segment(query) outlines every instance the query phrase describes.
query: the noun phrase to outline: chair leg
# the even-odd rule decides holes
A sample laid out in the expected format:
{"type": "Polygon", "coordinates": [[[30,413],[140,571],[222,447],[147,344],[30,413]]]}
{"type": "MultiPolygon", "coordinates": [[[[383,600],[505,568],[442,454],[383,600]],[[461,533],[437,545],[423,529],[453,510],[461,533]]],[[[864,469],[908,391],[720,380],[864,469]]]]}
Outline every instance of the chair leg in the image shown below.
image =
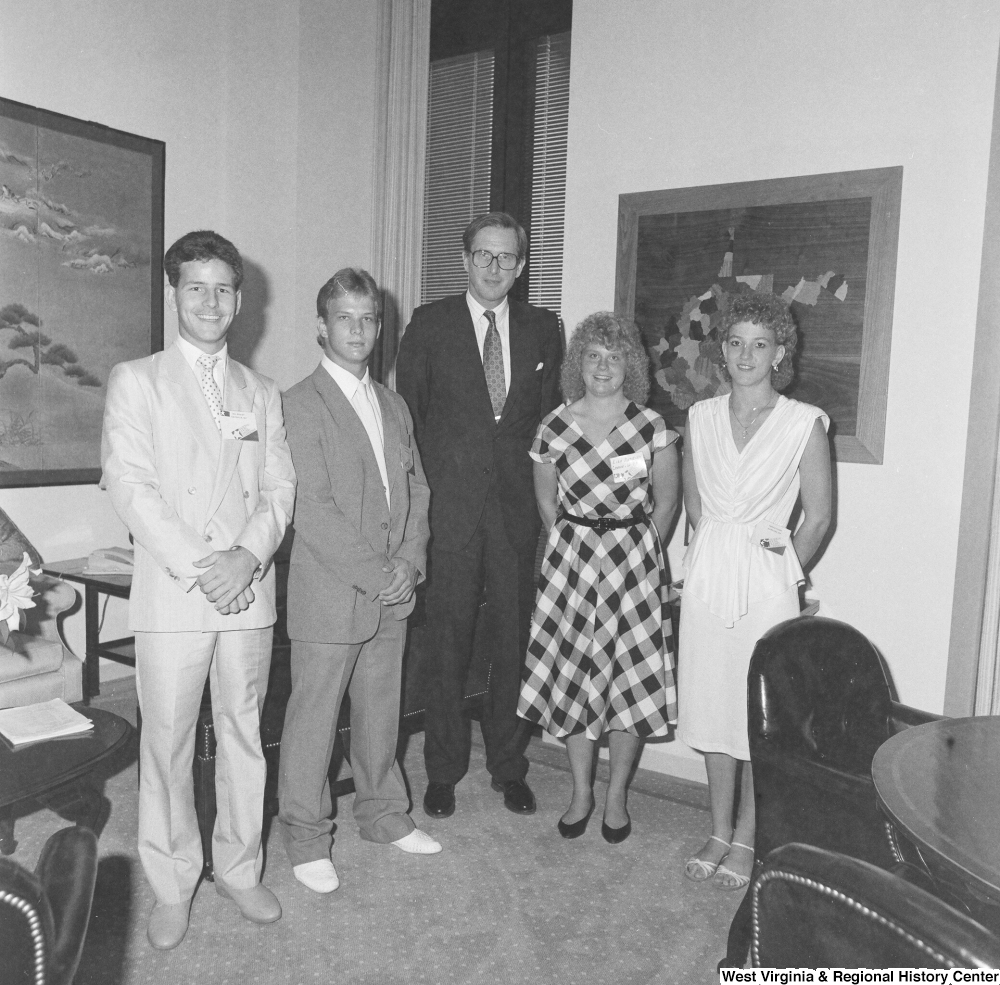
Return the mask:
{"type": "Polygon", "coordinates": [[[14,827],[15,823],[13,814],[10,809],[0,809],[0,854],[5,855],[12,855],[16,849],[17,843],[14,837],[14,827]]]}
{"type": "Polygon", "coordinates": [[[752,896],[753,880],[752,880],[731,923],[728,936],[726,956],[719,962],[717,968],[743,968],[749,952],[752,936],[752,896]]]}
{"type": "Polygon", "coordinates": [[[194,758],[193,767],[194,797],[196,814],[203,847],[203,878],[208,881],[214,881],[214,871],[212,851],[212,838],[217,810],[215,786],[215,758],[204,758],[196,754],[194,758]]]}

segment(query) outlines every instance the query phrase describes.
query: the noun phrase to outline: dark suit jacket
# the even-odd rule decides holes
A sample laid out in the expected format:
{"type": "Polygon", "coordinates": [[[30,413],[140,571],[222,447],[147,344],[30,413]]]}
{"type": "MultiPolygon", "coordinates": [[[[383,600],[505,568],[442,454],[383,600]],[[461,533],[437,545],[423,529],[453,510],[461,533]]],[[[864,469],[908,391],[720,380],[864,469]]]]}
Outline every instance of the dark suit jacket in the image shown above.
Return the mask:
{"type": "Polygon", "coordinates": [[[379,384],[374,384],[382,415],[385,456],[391,500],[387,503],[379,468],[364,425],[336,382],[321,364],[313,374],[286,391],[283,401],[288,442],[299,479],[294,512],[294,538],[290,561],[287,612],[288,634],[294,640],[329,643],[359,643],[373,637],[384,614],[402,620],[412,611],[413,600],[386,608],[376,598],[392,579],[382,569],[388,559],[398,556],[411,561],[422,575],[426,573],[427,515],[429,492],[412,435],[412,420],[401,397],[379,384]]]}
{"type": "Polygon", "coordinates": [[[397,389],[410,408],[427,478],[432,492],[430,521],[434,547],[455,552],[467,546],[481,518],[490,483],[495,474],[506,530],[511,543],[519,552],[535,551],[540,524],[533,487],[532,463],[528,453],[541,419],[559,403],[559,374],[563,340],[555,313],[511,299],[509,318],[511,380],[501,418],[495,422],[470,311],[464,293],[416,308],[403,337],[396,365],[397,389]]]}

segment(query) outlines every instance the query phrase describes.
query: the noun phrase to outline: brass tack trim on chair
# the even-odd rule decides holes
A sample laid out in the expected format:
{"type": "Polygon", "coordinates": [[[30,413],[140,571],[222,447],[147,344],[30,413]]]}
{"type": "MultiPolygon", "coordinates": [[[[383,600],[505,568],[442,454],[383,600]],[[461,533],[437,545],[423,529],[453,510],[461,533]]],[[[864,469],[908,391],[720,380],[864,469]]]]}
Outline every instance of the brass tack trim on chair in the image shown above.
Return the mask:
{"type": "Polygon", "coordinates": [[[883,821],[891,852],[896,862],[904,865],[907,861],[903,856],[901,848],[899,844],[897,832],[893,826],[889,821],[883,821]]]}
{"type": "Polygon", "coordinates": [[[753,884],[752,907],[753,935],[752,944],[753,965],[760,968],[759,937],[759,894],[761,885],[774,879],[780,879],[816,890],[821,894],[839,901],[897,934],[912,945],[948,968],[959,967],[955,962],[943,955],[899,925],[843,893],[816,881],[790,872],[776,869],[764,871],[753,884]]]}
{"type": "Polygon", "coordinates": [[[23,898],[5,891],[0,891],[0,904],[12,906],[24,916],[30,929],[34,950],[34,963],[35,967],[34,978],[35,985],[45,985],[46,975],[46,962],[44,940],[40,917],[34,905],[23,898]]]}

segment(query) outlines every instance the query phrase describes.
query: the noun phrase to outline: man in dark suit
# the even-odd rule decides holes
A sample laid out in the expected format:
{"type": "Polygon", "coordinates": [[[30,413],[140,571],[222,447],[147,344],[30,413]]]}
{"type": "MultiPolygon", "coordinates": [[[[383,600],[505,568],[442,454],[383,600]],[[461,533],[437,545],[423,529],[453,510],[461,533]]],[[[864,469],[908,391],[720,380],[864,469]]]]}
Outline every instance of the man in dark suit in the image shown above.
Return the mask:
{"type": "Polygon", "coordinates": [[[287,706],[281,745],[279,779],[280,815],[288,856],[297,880],[317,893],[333,892],[340,883],[331,858],[332,806],[328,773],[341,703],[346,691],[351,697],[351,762],[356,789],[353,811],[362,839],[394,845],[409,853],[435,854],[442,846],[418,829],[408,815],[409,797],[396,759],[403,647],[414,590],[426,567],[428,489],[412,439],[412,423],[402,398],[369,378],[368,360],[380,332],[380,294],[368,272],[349,268],[338,271],[319,291],[317,329],[324,356],[314,372],[284,394],[286,425],[293,462],[301,469],[294,519],[295,535],[289,570],[287,622],[291,642],[292,693],[287,706]]]}
{"type": "Polygon", "coordinates": [[[489,213],[472,222],[463,235],[463,263],[468,276],[468,292],[416,308],[402,340],[397,361],[397,389],[409,405],[431,493],[431,541],[426,606],[430,642],[424,753],[428,782],[423,809],[433,817],[447,817],[455,811],[454,788],[468,770],[471,727],[462,710],[463,689],[470,663],[476,616],[484,593],[491,672],[482,714],[482,728],[493,788],[504,793],[504,804],[515,813],[533,814],[536,800],[526,782],[528,732],[516,709],[535,593],[533,570],[540,525],[534,493],[529,449],[541,419],[559,403],[558,379],[562,345],[557,315],[507,297],[526,261],[527,239],[521,226],[507,213],[489,213]]]}

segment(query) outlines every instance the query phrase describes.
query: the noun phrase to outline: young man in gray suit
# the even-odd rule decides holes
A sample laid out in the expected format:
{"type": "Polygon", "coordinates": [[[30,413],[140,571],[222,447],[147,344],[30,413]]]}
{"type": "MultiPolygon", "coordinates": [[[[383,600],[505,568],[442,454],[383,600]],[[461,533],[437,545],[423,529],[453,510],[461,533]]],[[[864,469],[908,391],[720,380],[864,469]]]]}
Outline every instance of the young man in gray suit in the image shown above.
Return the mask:
{"type": "Polygon", "coordinates": [[[362,838],[418,854],[438,853],[442,846],[416,827],[408,814],[409,800],[396,758],[403,647],[414,590],[426,567],[429,495],[405,402],[396,393],[371,380],[367,364],[381,329],[379,290],[371,276],[363,270],[341,269],[322,287],[317,298],[317,330],[324,357],[314,372],[284,394],[288,442],[299,473],[288,589],[287,625],[291,642],[292,694],[287,706],[280,753],[279,800],[287,853],[297,880],[317,893],[333,892],[340,883],[331,858],[332,805],[328,774],[340,708],[345,691],[351,698],[351,763],[356,789],[354,813],[362,838]]]}

